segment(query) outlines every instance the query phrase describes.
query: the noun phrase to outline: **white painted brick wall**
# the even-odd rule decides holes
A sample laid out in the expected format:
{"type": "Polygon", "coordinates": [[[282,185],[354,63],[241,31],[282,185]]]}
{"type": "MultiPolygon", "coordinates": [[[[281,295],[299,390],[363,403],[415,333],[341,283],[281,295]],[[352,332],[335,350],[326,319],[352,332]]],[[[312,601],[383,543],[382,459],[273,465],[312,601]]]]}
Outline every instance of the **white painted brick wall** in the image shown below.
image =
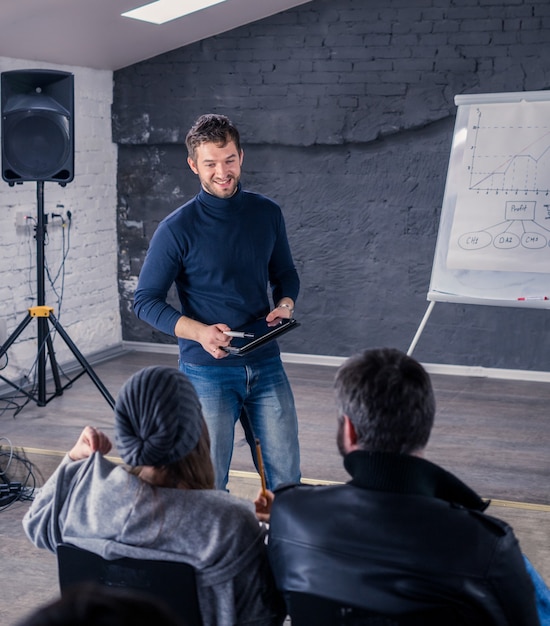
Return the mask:
{"type": "MultiPolygon", "coordinates": [[[[75,104],[74,108],[75,170],[74,180],[64,187],[52,182],[44,182],[44,210],[45,214],[72,212],[71,229],[61,227],[59,219],[49,223],[45,248],[45,258],[52,280],[58,275],[53,289],[46,272],[45,285],[45,303],[54,308],[54,313],[84,357],[122,344],[117,278],[116,182],[117,149],[111,138],[112,72],[78,67],[60,66],[0,57],[0,72],[24,69],[52,69],[74,73],[75,104]],[[64,281],[60,270],[63,254],[63,236],[70,246],[65,261],[64,281]],[[62,294],[61,308],[57,297],[62,294]]],[[[11,187],[0,179],[0,318],[9,336],[26,316],[28,307],[36,305],[37,278],[36,247],[33,226],[16,228],[16,214],[21,211],[37,219],[37,183],[33,181],[11,187]]],[[[0,359],[0,374],[16,383],[31,370],[37,355],[37,322],[33,320],[8,352],[8,366],[5,357],[0,359]]],[[[61,337],[54,337],[55,356],[60,366],[75,360],[61,337]]]]}

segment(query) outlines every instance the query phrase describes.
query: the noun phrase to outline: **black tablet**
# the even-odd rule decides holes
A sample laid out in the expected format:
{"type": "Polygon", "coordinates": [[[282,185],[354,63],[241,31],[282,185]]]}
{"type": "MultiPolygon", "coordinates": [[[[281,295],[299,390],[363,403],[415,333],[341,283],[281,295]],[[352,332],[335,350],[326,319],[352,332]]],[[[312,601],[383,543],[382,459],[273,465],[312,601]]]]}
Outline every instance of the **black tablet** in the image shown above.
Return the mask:
{"type": "Polygon", "coordinates": [[[284,334],[300,325],[294,318],[280,320],[275,324],[269,325],[264,318],[260,318],[255,321],[235,331],[245,333],[246,337],[232,337],[230,346],[222,347],[222,349],[231,354],[242,355],[247,353],[284,334]]]}

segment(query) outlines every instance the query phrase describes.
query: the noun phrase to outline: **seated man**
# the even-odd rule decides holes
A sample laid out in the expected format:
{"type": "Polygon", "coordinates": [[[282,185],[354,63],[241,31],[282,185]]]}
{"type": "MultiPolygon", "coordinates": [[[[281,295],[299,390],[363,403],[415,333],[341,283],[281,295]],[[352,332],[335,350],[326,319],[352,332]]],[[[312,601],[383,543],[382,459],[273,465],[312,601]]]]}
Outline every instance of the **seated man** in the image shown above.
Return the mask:
{"type": "MultiPolygon", "coordinates": [[[[335,384],[339,413],[338,446],[352,480],[343,486],[292,486],[277,491],[272,505],[268,551],[278,587],[291,599],[290,612],[292,617],[292,592],[311,594],[377,614],[396,618],[414,612],[434,615],[417,623],[532,626],[539,625],[533,585],[513,530],[504,522],[483,513],[489,504],[453,475],[422,457],[434,422],[435,402],[429,376],[418,362],[395,349],[375,349],[350,358],[338,371],[335,384]]],[[[258,497],[257,509],[269,513],[270,499],[258,497]]]]}
{"type": "Polygon", "coordinates": [[[118,465],[103,457],[111,448],[111,442],[104,433],[87,425],[74,446],[38,494],[24,518],[23,525],[29,539],[38,547],[55,551],[58,543],[69,543],[110,559],[120,557],[182,561],[191,564],[197,572],[197,592],[204,626],[233,626],[241,624],[276,626],[282,623],[285,615],[279,595],[274,587],[265,552],[264,532],[254,514],[253,507],[226,492],[214,489],[214,471],[210,455],[208,432],[195,389],[184,374],[175,368],[156,366],[140,370],[128,380],[118,394],[115,409],[116,444],[119,454],[129,467],[118,465]]]}

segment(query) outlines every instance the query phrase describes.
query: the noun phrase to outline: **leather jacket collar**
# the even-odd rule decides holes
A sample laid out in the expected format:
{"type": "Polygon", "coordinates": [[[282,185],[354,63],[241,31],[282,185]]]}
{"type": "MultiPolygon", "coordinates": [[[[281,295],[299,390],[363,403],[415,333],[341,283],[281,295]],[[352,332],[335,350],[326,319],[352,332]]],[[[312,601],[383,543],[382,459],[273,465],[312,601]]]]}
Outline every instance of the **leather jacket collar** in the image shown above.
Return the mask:
{"type": "Polygon", "coordinates": [[[490,505],[490,500],[485,501],[459,479],[440,467],[422,458],[403,454],[386,453],[357,450],[350,453],[344,457],[344,466],[352,478],[349,484],[365,489],[426,496],[441,499],[456,505],[475,510],[483,511],[490,505]]]}

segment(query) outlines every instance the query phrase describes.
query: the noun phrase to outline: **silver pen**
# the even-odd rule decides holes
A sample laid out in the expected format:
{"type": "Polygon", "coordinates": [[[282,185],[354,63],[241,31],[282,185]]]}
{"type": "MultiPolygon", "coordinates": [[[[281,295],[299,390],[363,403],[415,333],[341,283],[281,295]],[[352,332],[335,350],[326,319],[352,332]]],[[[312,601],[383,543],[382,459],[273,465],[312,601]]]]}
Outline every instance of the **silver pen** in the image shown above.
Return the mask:
{"type": "Polygon", "coordinates": [[[254,334],[240,331],[222,331],[223,333],[224,334],[230,337],[237,338],[254,338],[254,334]]]}

